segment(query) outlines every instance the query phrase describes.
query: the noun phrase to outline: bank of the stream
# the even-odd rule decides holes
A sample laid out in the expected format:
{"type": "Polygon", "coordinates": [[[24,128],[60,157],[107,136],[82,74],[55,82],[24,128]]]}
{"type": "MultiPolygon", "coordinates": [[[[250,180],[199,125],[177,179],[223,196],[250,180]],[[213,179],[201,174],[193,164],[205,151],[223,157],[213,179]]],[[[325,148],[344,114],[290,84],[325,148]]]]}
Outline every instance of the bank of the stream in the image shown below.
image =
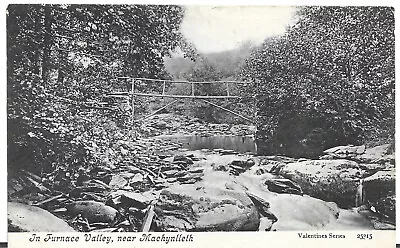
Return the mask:
{"type": "Polygon", "coordinates": [[[119,160],[108,166],[96,166],[83,171],[66,171],[51,175],[37,175],[24,171],[9,179],[9,230],[14,231],[69,231],[73,230],[84,231],[231,231],[315,230],[394,229],[394,155],[388,146],[369,148],[347,146],[328,150],[324,156],[317,160],[297,159],[281,156],[258,156],[253,153],[251,139],[253,127],[242,125],[211,124],[203,125],[194,120],[166,122],[164,117],[156,116],[144,125],[150,129],[147,136],[133,140],[118,140],[111,149],[119,160]],[[34,221],[40,217],[43,221],[34,221]]]}

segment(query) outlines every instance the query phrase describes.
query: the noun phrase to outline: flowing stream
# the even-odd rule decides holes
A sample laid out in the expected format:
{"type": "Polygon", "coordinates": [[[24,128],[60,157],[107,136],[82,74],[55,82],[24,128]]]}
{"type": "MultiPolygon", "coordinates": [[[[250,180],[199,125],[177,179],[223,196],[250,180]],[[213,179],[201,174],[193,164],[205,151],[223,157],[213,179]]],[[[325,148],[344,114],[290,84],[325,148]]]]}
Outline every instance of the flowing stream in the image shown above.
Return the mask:
{"type": "Polygon", "coordinates": [[[217,149],[232,150],[241,153],[246,153],[255,154],[257,150],[255,142],[253,138],[248,136],[222,136],[224,135],[216,136],[206,136],[206,137],[195,135],[190,135],[174,134],[172,135],[165,135],[157,136],[157,138],[165,139],[183,144],[183,147],[191,151],[205,149],[217,149]]]}
{"type": "MultiPolygon", "coordinates": [[[[311,210],[316,212],[315,208],[321,208],[315,201],[309,197],[291,196],[287,194],[274,194],[274,197],[269,197],[272,211],[281,217],[281,221],[274,226],[281,230],[309,229],[342,230],[373,229],[371,222],[364,216],[358,213],[356,209],[341,209],[339,218],[328,222],[325,220],[329,213],[321,212],[315,216],[309,215],[311,210]],[[292,198],[298,199],[294,202],[292,198]]],[[[188,153],[194,153],[198,156],[207,158],[202,165],[206,172],[206,177],[215,174],[209,164],[224,164],[228,163],[234,159],[242,159],[245,157],[253,157],[257,150],[255,142],[252,137],[243,136],[207,136],[207,137],[192,135],[175,134],[171,135],[166,135],[156,136],[158,138],[172,141],[182,143],[183,147],[189,150],[188,153]],[[216,149],[233,150],[239,153],[239,155],[231,155],[209,154],[201,149],[216,149]]],[[[253,176],[247,178],[252,181],[247,186],[258,190],[260,178],[256,178],[253,173],[253,176]]],[[[232,177],[228,175],[221,174],[222,178],[213,178],[209,180],[223,182],[232,177]]],[[[362,203],[362,188],[360,187],[358,194],[355,196],[357,204],[362,203]]],[[[236,179],[240,180],[242,176],[236,179]]],[[[262,194],[264,192],[258,191],[262,194]]]]}

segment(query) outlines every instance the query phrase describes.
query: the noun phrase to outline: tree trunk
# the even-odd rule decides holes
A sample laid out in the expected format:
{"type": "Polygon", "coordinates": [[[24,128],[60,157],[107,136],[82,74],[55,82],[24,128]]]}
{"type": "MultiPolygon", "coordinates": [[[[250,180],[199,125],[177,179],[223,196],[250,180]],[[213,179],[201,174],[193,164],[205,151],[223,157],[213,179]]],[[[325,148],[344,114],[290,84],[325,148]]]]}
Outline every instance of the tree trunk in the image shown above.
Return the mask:
{"type": "Polygon", "coordinates": [[[59,85],[64,83],[65,71],[66,64],[65,66],[66,60],[66,53],[68,53],[64,51],[60,51],[60,63],[58,71],[58,75],[57,82],[59,85]]]}
{"type": "Polygon", "coordinates": [[[7,30],[7,76],[9,81],[12,77],[13,77],[15,72],[14,68],[15,64],[17,61],[17,50],[16,46],[17,42],[17,38],[19,30],[19,24],[15,13],[14,15],[14,10],[15,6],[11,5],[8,7],[8,11],[11,13],[7,15],[7,22],[6,20],[7,30]]]}
{"type": "Polygon", "coordinates": [[[42,71],[42,60],[41,62],[42,56],[42,47],[41,47],[43,40],[43,29],[42,20],[43,22],[42,8],[39,4],[35,9],[36,13],[35,20],[35,40],[36,42],[34,46],[35,55],[34,56],[34,65],[33,72],[40,77],[42,77],[41,73],[42,71]]]}
{"type": "Polygon", "coordinates": [[[42,70],[43,79],[45,83],[48,83],[50,79],[50,71],[51,47],[52,43],[51,30],[51,6],[49,5],[45,5],[44,10],[45,10],[44,31],[44,39],[43,44],[44,42],[43,62],[43,66],[42,70]]]}

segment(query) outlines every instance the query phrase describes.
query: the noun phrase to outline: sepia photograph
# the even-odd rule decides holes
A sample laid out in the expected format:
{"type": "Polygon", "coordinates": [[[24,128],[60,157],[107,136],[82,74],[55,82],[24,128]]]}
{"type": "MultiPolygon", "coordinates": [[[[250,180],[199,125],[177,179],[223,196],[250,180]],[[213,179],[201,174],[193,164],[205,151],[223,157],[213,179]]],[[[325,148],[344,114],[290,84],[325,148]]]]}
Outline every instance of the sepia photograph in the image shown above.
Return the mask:
{"type": "MultiPolygon", "coordinates": [[[[369,230],[395,230],[395,9],[389,6],[241,6],[118,4],[10,4],[6,10],[7,54],[7,209],[8,232],[53,233],[43,237],[49,241],[65,240],[56,234],[82,232],[89,241],[113,242],[97,233],[150,232],[179,232],[164,238],[172,242],[193,239],[191,232],[268,232],[295,231],[298,239],[345,238],[342,232],[327,233],[323,231],[359,231],[369,240],[369,230]]],[[[153,234],[143,234],[142,239],[151,239],[153,234]]]]}

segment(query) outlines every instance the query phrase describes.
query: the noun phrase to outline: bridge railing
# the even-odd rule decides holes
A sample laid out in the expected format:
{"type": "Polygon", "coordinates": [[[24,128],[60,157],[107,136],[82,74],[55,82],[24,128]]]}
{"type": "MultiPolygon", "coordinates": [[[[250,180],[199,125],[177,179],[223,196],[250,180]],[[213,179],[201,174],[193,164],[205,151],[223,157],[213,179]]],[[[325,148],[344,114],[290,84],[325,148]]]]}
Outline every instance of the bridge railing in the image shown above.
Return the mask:
{"type": "Polygon", "coordinates": [[[127,85],[130,85],[130,93],[136,96],[162,97],[177,98],[188,98],[211,99],[215,99],[238,98],[242,98],[239,96],[231,94],[232,87],[230,85],[234,84],[239,85],[244,85],[249,84],[248,82],[230,81],[212,81],[198,82],[194,81],[174,80],[153,79],[145,78],[138,78],[122,77],[118,78],[126,80],[127,85]],[[224,87],[225,95],[208,95],[207,96],[196,94],[196,86],[209,84],[225,85],[224,87]],[[186,95],[178,94],[167,94],[167,85],[176,84],[186,84],[191,86],[190,94],[186,95]],[[160,91],[157,93],[150,93],[138,92],[136,86],[143,84],[143,83],[147,84],[150,83],[160,85],[160,91]]]}
{"type": "Polygon", "coordinates": [[[225,80],[227,81],[206,81],[202,82],[179,80],[171,80],[157,79],[143,78],[123,77],[119,77],[116,79],[124,81],[126,91],[113,92],[112,95],[122,95],[131,96],[132,118],[134,118],[135,112],[135,97],[149,97],[172,98],[175,100],[158,109],[144,118],[147,118],[155,114],[169,106],[183,99],[198,99],[213,106],[228,112],[246,120],[252,122],[250,119],[231,110],[225,108],[209,101],[212,99],[239,99],[243,97],[233,94],[232,93],[232,84],[244,86],[250,84],[249,82],[233,81],[225,80]],[[224,94],[214,95],[202,95],[196,94],[196,86],[203,85],[211,85],[209,84],[223,85],[224,94]],[[167,86],[172,84],[185,84],[190,85],[190,94],[173,94],[167,93],[167,86]],[[156,84],[160,89],[156,92],[148,93],[138,92],[143,89],[145,84],[156,84]]]}

